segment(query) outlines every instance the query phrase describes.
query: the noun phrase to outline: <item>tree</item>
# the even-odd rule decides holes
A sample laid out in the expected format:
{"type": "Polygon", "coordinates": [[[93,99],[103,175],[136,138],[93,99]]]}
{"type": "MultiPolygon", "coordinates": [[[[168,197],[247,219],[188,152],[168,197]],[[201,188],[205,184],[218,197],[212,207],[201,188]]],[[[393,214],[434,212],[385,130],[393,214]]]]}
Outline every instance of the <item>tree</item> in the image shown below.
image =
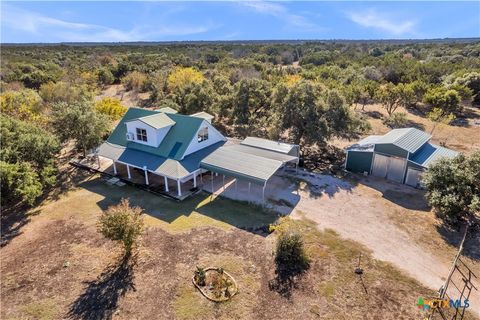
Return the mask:
{"type": "Polygon", "coordinates": [[[277,274],[282,279],[293,277],[302,273],[309,269],[310,265],[310,260],[305,251],[303,241],[299,234],[292,234],[281,232],[277,241],[275,255],[275,261],[277,274]]]}
{"type": "Polygon", "coordinates": [[[143,73],[136,71],[132,71],[134,72],[129,73],[124,77],[122,78],[122,82],[125,86],[125,87],[128,91],[132,90],[137,92],[141,92],[144,88],[145,85],[147,81],[147,76],[143,73]]]}
{"type": "Polygon", "coordinates": [[[473,221],[480,218],[480,151],[476,151],[468,156],[461,154],[452,159],[448,159],[444,158],[432,164],[424,175],[422,181],[427,190],[426,196],[429,203],[437,213],[446,223],[455,225],[464,221],[473,221]]]}
{"type": "Polygon", "coordinates": [[[111,71],[107,68],[100,68],[98,72],[98,76],[97,74],[99,84],[104,85],[111,85],[115,80],[115,78],[111,71]]]}
{"type": "Polygon", "coordinates": [[[77,148],[82,150],[85,157],[88,149],[95,147],[102,141],[103,136],[107,133],[109,126],[108,118],[104,115],[96,111],[91,100],[81,99],[80,101],[70,104],[62,102],[53,105],[52,123],[55,131],[62,141],[66,141],[70,139],[75,140],[77,148]]]}
{"type": "Polygon", "coordinates": [[[131,207],[127,199],[122,199],[119,205],[111,206],[100,216],[98,224],[98,230],[107,238],[113,241],[119,242],[123,245],[125,252],[125,256],[129,257],[135,245],[143,230],[143,224],[142,209],[138,207],[131,207]]]}
{"type": "Polygon", "coordinates": [[[73,85],[69,83],[60,81],[55,83],[53,82],[49,82],[41,85],[39,92],[39,94],[45,103],[50,104],[50,103],[63,102],[71,103],[79,99],[83,96],[93,96],[86,85],[73,85]]]}
{"type": "Polygon", "coordinates": [[[397,85],[397,89],[399,97],[399,103],[402,107],[407,108],[414,106],[417,101],[416,98],[415,92],[413,88],[410,84],[406,84],[400,83],[397,85]]]}
{"type": "Polygon", "coordinates": [[[428,104],[433,108],[439,108],[443,113],[447,114],[452,113],[456,114],[461,112],[463,108],[460,103],[461,99],[457,91],[451,89],[447,89],[443,87],[434,87],[427,91],[424,97],[424,102],[428,104]]]}
{"type": "Polygon", "coordinates": [[[387,83],[387,84],[380,86],[377,92],[377,96],[379,100],[383,105],[387,112],[389,117],[392,115],[401,104],[401,96],[399,88],[392,83],[387,83]]]}
{"type": "Polygon", "coordinates": [[[95,107],[96,111],[109,117],[114,120],[117,120],[125,114],[128,109],[120,103],[122,102],[117,98],[109,97],[105,97],[95,103],[95,107]]]}
{"type": "Polygon", "coordinates": [[[28,163],[38,175],[38,179],[42,186],[47,186],[52,185],[55,181],[55,159],[57,154],[60,150],[60,145],[56,136],[49,132],[31,123],[2,115],[0,118],[0,143],[2,147],[0,150],[0,160],[10,164],[20,164],[24,162],[28,163]]]}
{"type": "Polygon", "coordinates": [[[200,83],[204,81],[204,77],[202,73],[191,67],[176,67],[169,75],[167,79],[167,88],[169,92],[174,93],[178,90],[186,88],[189,85],[193,83],[200,83]]]}
{"type": "Polygon", "coordinates": [[[31,206],[37,198],[42,194],[42,185],[37,174],[30,164],[26,162],[14,163],[8,163],[0,160],[0,171],[2,196],[0,197],[2,206],[16,202],[23,202],[31,206]]]}
{"type": "Polygon", "coordinates": [[[454,84],[468,87],[471,90],[473,98],[473,104],[480,104],[480,72],[470,72],[468,73],[467,73],[462,76],[455,79],[454,84]]]}
{"type": "Polygon", "coordinates": [[[42,113],[43,107],[42,99],[35,90],[27,89],[18,91],[8,91],[0,95],[0,100],[1,112],[21,120],[25,120],[42,124],[47,120],[42,113]]]}
{"type": "Polygon", "coordinates": [[[432,111],[427,114],[427,118],[434,123],[431,130],[430,134],[433,134],[434,131],[438,125],[443,124],[448,124],[452,122],[455,118],[455,115],[452,113],[445,113],[442,109],[438,108],[434,108],[432,111]]]}
{"type": "Polygon", "coordinates": [[[235,86],[235,97],[233,100],[233,116],[236,123],[244,125],[256,125],[267,117],[268,117],[268,108],[270,104],[271,87],[268,81],[256,79],[241,79],[235,86]]]}

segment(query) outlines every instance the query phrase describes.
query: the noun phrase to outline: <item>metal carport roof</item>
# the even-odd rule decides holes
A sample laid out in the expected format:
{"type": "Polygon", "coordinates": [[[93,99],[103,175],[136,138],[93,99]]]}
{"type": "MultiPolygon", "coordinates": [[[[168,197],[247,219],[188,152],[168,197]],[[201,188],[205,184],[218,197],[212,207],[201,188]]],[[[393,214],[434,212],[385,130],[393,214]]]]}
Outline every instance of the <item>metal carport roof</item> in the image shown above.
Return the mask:
{"type": "Polygon", "coordinates": [[[280,153],[286,154],[290,153],[293,149],[297,147],[296,145],[280,142],[275,141],[261,138],[253,137],[246,137],[241,143],[241,145],[245,145],[262,149],[269,150],[280,153]]]}
{"type": "Polygon", "coordinates": [[[230,147],[222,147],[213,152],[201,161],[200,167],[207,170],[218,173],[223,174],[258,184],[264,185],[270,177],[274,175],[277,170],[282,167],[283,162],[278,160],[268,158],[257,155],[251,153],[243,152],[230,147]]]}

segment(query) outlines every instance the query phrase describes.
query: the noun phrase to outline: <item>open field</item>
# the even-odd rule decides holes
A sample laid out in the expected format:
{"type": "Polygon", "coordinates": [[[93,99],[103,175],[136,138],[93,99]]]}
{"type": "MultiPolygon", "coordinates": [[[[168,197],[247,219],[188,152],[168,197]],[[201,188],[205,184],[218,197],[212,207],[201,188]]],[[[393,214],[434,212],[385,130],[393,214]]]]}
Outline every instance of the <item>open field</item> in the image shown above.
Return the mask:
{"type": "Polygon", "coordinates": [[[80,184],[77,188],[61,196],[58,200],[47,202],[32,212],[31,221],[1,249],[2,319],[15,319],[102,318],[111,316],[116,319],[149,318],[180,319],[278,319],[417,319],[421,314],[415,303],[419,296],[426,296],[434,293],[391,265],[372,258],[371,251],[356,242],[345,240],[332,230],[319,231],[314,223],[298,214],[298,220],[284,220],[285,227],[303,234],[308,252],[313,261],[310,271],[300,279],[288,299],[268,287],[275,276],[272,252],[275,235],[257,234],[237,227],[251,230],[260,225],[273,223],[277,217],[256,207],[218,197],[211,201],[207,194],[202,193],[186,202],[177,203],[128,187],[107,186],[103,181],[94,176],[80,184]],[[145,208],[147,227],[135,267],[118,262],[119,252],[115,246],[101,237],[95,230],[96,220],[102,209],[119,201],[123,197],[129,197],[132,203],[145,208]],[[207,301],[192,287],[191,278],[196,265],[209,266],[222,266],[234,276],[240,287],[240,293],[231,302],[219,305],[207,301]],[[365,274],[362,283],[353,271],[360,253],[365,274]]]}

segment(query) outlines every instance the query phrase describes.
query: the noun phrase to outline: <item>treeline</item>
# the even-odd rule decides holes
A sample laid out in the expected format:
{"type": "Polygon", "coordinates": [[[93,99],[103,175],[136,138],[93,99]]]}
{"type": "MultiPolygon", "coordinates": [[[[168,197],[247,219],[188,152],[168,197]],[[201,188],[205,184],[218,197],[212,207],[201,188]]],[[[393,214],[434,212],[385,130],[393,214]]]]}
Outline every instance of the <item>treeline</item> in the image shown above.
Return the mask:
{"type": "Polygon", "coordinates": [[[397,110],[401,107],[418,109],[435,122],[449,122],[462,114],[464,105],[478,105],[480,101],[480,42],[393,44],[381,42],[350,43],[338,42],[307,42],[268,44],[246,43],[199,44],[93,46],[4,46],[1,53],[0,95],[2,126],[9,128],[10,140],[1,145],[8,148],[1,153],[2,175],[16,177],[2,180],[2,189],[9,197],[2,197],[2,203],[20,199],[31,203],[50,183],[55,170],[55,153],[59,150],[61,143],[73,140],[79,150],[85,153],[100,142],[108,132],[113,120],[118,119],[126,110],[117,99],[107,98],[94,102],[94,97],[109,85],[122,83],[127,90],[145,94],[150,98],[142,102],[141,107],[170,107],[186,114],[203,111],[215,114],[217,123],[226,134],[234,136],[254,135],[274,139],[281,139],[310,146],[322,147],[333,137],[352,137],[369,130],[369,125],[359,110],[369,103],[382,103],[389,116],[384,122],[393,127],[400,126],[407,119],[397,110]],[[30,158],[15,145],[31,143],[31,147],[44,150],[37,159],[30,158]],[[24,133],[31,132],[30,136],[38,136],[37,141],[24,133]],[[28,182],[36,180],[41,186],[28,182]]]}

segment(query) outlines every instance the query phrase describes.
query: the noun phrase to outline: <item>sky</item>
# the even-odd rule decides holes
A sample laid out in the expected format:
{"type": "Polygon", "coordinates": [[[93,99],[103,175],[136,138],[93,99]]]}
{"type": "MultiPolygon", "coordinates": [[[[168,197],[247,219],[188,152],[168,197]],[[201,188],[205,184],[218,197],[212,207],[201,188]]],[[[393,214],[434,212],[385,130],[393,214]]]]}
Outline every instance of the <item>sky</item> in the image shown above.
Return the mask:
{"type": "Polygon", "coordinates": [[[1,1],[0,42],[5,43],[106,42],[150,41],[212,40],[261,40],[334,39],[410,39],[480,37],[480,1],[461,2],[455,1],[428,2],[405,1],[401,2],[345,1],[334,2],[318,1],[295,2],[239,1],[182,2],[178,1],[163,2],[147,1],[69,2],[65,1],[43,2],[1,1]]]}

